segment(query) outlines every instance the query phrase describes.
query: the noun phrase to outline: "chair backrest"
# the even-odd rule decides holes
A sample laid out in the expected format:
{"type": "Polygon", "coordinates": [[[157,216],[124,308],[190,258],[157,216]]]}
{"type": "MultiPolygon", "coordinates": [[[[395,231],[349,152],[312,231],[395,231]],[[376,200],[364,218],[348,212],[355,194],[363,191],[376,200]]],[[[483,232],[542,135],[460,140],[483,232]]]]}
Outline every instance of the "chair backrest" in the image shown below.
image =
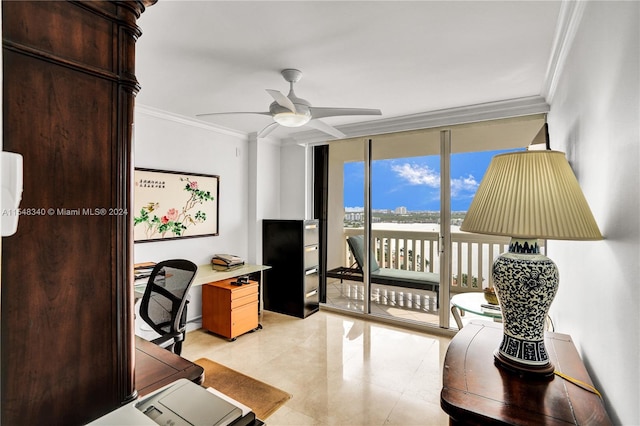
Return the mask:
{"type": "MultiPolygon", "coordinates": [[[[347,241],[351,251],[355,258],[359,268],[361,272],[364,264],[364,235],[355,235],[347,237],[347,241]]],[[[380,267],[376,260],[373,248],[370,251],[370,271],[374,272],[380,269],[380,267]]]]}
{"type": "Polygon", "coordinates": [[[197,265],[190,261],[181,259],[174,259],[160,262],[153,269],[140,304],[140,315],[145,322],[161,335],[183,331],[184,325],[183,314],[187,301],[187,295],[197,271],[197,265]]]}

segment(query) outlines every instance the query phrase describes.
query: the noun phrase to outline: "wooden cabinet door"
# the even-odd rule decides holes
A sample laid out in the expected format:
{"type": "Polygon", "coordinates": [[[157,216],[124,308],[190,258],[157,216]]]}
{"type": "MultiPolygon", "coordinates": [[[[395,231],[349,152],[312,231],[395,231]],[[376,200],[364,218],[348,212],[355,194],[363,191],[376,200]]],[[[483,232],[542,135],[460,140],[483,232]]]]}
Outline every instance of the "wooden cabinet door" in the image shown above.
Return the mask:
{"type": "Polygon", "coordinates": [[[1,424],[84,424],[135,397],[131,254],[132,241],[130,213],[132,157],[133,96],[139,87],[134,75],[134,45],[140,33],[135,21],[144,8],[144,2],[2,1],[3,55],[3,149],[23,155],[24,179],[21,207],[29,214],[20,215],[17,234],[2,239],[1,357],[2,361],[1,424]]]}

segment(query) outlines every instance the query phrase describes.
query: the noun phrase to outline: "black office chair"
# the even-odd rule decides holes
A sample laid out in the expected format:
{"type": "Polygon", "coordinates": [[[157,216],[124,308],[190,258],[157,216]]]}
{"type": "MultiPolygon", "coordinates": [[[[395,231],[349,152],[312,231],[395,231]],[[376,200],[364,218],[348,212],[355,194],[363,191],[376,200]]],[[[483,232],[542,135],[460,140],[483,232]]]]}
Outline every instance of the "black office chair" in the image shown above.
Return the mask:
{"type": "Polygon", "coordinates": [[[187,260],[175,259],[160,262],[154,267],[142,298],[139,311],[142,318],[160,337],[150,341],[180,356],[183,342],[186,336],[187,296],[197,270],[197,265],[187,260]]]}

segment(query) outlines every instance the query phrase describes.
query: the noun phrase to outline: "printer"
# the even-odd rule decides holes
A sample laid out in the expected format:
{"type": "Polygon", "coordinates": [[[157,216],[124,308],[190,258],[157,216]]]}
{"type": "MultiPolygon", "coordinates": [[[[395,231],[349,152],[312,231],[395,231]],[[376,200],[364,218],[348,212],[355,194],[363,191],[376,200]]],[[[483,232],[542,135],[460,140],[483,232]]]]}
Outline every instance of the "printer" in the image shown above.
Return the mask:
{"type": "Polygon", "coordinates": [[[206,389],[186,379],[180,379],[142,398],[117,409],[89,424],[94,426],[115,425],[125,426],[152,425],[195,426],[236,426],[253,425],[256,421],[254,413],[246,406],[211,388],[206,389]]]}

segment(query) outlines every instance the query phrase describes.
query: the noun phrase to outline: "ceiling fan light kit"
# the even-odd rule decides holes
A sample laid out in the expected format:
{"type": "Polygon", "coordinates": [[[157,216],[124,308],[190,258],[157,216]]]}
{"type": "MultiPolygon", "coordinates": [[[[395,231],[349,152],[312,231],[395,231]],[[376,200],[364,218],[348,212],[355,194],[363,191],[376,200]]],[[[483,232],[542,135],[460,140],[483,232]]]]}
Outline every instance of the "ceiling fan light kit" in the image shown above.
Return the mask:
{"type": "Polygon", "coordinates": [[[273,116],[274,120],[279,124],[286,127],[300,127],[308,123],[311,119],[310,114],[303,114],[291,112],[283,112],[277,114],[273,116]]]}
{"type": "MultiPolygon", "coordinates": [[[[318,119],[320,118],[338,116],[361,115],[381,115],[381,111],[377,109],[349,108],[335,108],[321,107],[315,108],[307,101],[296,96],[293,89],[293,84],[301,80],[302,76],[302,72],[296,69],[284,69],[280,73],[286,81],[290,83],[290,89],[287,97],[277,90],[267,89],[267,91],[275,101],[270,104],[269,112],[249,112],[249,114],[271,115],[274,121],[259,133],[257,137],[264,137],[279,125],[286,127],[299,127],[307,125],[335,137],[344,137],[344,134],[330,125],[318,119]]],[[[227,114],[238,114],[237,113],[217,113],[197,114],[198,117],[203,116],[227,114]]]]}

